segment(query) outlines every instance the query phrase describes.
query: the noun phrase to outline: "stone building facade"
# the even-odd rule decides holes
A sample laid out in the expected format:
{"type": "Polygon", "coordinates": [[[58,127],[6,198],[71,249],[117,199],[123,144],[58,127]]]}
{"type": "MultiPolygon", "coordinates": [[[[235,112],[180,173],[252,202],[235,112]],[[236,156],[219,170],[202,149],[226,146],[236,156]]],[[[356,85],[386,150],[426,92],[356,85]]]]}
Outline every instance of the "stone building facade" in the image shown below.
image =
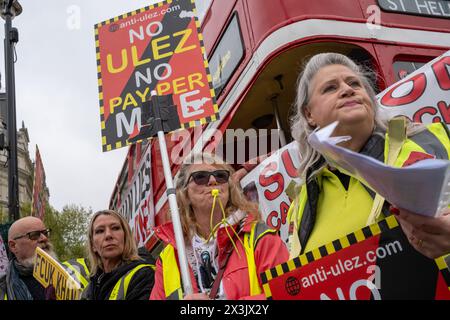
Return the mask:
{"type": "MultiPolygon", "coordinates": [[[[31,203],[32,199],[33,190],[34,168],[34,164],[31,160],[28,147],[30,141],[28,131],[23,122],[22,123],[21,127],[17,132],[17,150],[18,164],[19,186],[19,201],[20,205],[31,203]]],[[[0,150],[0,218],[6,219],[4,218],[8,216],[8,156],[7,150],[0,150]]],[[[2,111],[0,115],[0,133],[4,133],[6,136],[6,122],[7,122],[4,110],[5,106],[4,102],[5,100],[4,93],[0,93],[0,103],[2,111]]]]}

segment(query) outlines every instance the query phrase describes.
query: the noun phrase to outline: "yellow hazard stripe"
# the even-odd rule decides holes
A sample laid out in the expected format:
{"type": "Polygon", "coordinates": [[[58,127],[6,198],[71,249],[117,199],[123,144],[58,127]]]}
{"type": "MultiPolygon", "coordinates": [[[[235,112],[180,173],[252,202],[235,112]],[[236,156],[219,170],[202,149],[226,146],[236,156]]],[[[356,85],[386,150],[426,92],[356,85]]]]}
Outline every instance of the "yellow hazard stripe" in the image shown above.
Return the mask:
{"type": "Polygon", "coordinates": [[[395,217],[395,215],[394,217],[393,215],[388,217],[387,216],[386,221],[390,229],[392,229],[398,226],[399,226],[398,222],[395,217]]]}
{"type": "Polygon", "coordinates": [[[267,299],[271,299],[272,295],[270,287],[268,284],[263,284],[263,288],[265,295],[267,299]]]}
{"type": "Polygon", "coordinates": [[[440,270],[444,270],[444,269],[448,268],[448,267],[445,261],[444,256],[441,257],[437,258],[436,257],[435,261],[439,269],[440,270]]]}

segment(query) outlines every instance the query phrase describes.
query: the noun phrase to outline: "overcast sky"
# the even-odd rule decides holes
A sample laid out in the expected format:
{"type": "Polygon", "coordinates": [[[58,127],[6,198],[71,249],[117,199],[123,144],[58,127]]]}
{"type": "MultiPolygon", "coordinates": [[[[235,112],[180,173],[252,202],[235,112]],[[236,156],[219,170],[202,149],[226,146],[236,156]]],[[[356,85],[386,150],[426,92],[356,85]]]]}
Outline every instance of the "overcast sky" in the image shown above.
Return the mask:
{"type": "MultiPolygon", "coordinates": [[[[35,144],[39,146],[40,151],[46,173],[46,180],[50,193],[50,204],[60,211],[65,204],[80,204],[87,208],[91,207],[94,211],[106,208],[121,167],[125,159],[127,148],[115,150],[106,153],[102,153],[94,32],[94,24],[122,14],[158,2],[149,0],[19,0],[24,12],[13,20],[13,26],[19,29],[19,42],[16,47],[17,61],[15,65],[17,110],[17,128],[24,121],[30,137],[30,157],[35,160],[35,144]]],[[[2,92],[5,86],[3,47],[1,53],[2,92]]],[[[1,39],[4,39],[4,20],[1,20],[1,39]]]]}

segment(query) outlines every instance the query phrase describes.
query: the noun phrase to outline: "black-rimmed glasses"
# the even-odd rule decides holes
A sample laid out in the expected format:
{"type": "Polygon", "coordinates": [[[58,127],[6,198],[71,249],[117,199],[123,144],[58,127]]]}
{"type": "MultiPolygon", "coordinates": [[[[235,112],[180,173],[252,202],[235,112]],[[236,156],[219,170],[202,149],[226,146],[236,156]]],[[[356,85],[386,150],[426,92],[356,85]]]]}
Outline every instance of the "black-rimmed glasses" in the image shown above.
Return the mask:
{"type": "Polygon", "coordinates": [[[29,232],[18,236],[12,239],[15,240],[22,238],[27,237],[31,240],[37,240],[39,239],[41,234],[48,238],[50,234],[51,230],[52,229],[47,229],[32,231],[29,232]]]}

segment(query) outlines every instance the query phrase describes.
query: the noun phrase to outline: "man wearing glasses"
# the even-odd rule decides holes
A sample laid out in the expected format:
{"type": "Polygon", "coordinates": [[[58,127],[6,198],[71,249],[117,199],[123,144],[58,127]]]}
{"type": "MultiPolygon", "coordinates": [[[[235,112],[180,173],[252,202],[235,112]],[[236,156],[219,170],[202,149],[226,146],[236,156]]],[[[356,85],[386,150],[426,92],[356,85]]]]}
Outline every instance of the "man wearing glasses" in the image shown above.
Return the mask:
{"type": "Polygon", "coordinates": [[[50,232],[41,220],[35,217],[24,217],[14,222],[9,229],[8,238],[8,244],[13,257],[10,261],[6,276],[0,279],[0,300],[44,300],[49,297],[49,293],[33,276],[33,270],[36,247],[39,247],[55,258],[53,247],[49,240],[50,232]]]}

